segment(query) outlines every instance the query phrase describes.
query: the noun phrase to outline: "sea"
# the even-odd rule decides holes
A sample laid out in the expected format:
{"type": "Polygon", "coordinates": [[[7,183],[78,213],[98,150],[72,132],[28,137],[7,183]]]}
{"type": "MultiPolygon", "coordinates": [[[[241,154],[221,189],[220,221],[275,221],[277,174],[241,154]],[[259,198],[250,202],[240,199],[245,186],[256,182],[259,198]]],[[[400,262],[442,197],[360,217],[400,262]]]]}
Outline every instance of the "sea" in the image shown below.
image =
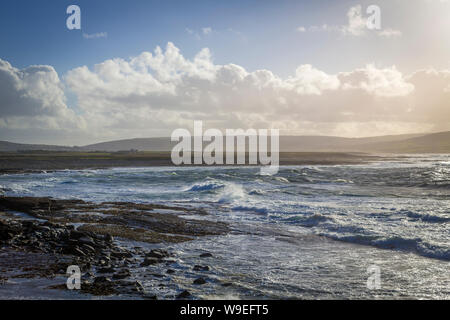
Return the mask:
{"type": "Polygon", "coordinates": [[[162,288],[141,277],[147,289],[168,296],[185,287],[200,299],[450,299],[450,155],[402,155],[381,161],[354,165],[321,165],[281,166],[277,175],[265,175],[255,166],[150,167],[85,170],[67,170],[50,172],[0,175],[0,193],[9,196],[48,196],[60,199],[81,199],[94,202],[123,201],[172,205],[204,208],[210,215],[189,218],[225,221],[231,226],[228,235],[201,237],[192,241],[168,245],[179,257],[178,267],[184,274],[173,285],[162,288]],[[213,253],[207,262],[211,268],[210,277],[233,285],[219,286],[212,283],[200,287],[192,286],[189,270],[183,266],[193,265],[201,252],[213,253]]]}

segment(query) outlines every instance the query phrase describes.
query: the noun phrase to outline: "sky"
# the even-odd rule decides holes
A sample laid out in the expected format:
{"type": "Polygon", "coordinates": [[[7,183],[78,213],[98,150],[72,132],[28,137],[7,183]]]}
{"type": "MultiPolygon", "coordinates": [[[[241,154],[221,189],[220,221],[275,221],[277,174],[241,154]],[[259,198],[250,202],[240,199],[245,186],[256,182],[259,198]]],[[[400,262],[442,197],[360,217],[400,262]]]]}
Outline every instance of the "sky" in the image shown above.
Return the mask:
{"type": "Polygon", "coordinates": [[[81,145],[111,140],[140,137],[169,136],[175,128],[192,128],[193,120],[203,120],[206,127],[222,129],[231,128],[277,128],[282,134],[299,135],[332,135],[352,137],[443,131],[450,130],[450,7],[450,1],[440,0],[333,1],[203,0],[189,1],[107,0],[66,1],[60,0],[4,0],[0,12],[0,139],[15,142],[81,145]],[[75,4],[81,9],[81,30],[69,30],[66,25],[67,7],[75,4]],[[379,28],[369,29],[366,24],[371,15],[365,11],[373,4],[380,9],[379,28]]]}

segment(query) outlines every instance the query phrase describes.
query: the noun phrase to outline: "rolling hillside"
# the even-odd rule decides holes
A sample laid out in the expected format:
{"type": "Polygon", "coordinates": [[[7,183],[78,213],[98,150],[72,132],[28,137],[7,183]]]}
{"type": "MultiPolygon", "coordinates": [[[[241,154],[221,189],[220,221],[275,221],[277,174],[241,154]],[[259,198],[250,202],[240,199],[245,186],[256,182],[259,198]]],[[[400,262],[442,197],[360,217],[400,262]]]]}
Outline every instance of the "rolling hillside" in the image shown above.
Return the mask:
{"type": "MultiPolygon", "coordinates": [[[[450,153],[450,132],[446,132],[427,134],[393,135],[364,138],[347,138],[328,136],[280,136],[280,152],[360,152],[393,153],[450,153]]],[[[99,151],[114,152],[131,150],[146,151],[170,151],[176,142],[171,142],[169,137],[163,138],[143,138],[111,141],[79,147],[56,146],[52,145],[22,144],[0,141],[0,152],[35,151],[39,150],[52,151],[99,151]]]]}

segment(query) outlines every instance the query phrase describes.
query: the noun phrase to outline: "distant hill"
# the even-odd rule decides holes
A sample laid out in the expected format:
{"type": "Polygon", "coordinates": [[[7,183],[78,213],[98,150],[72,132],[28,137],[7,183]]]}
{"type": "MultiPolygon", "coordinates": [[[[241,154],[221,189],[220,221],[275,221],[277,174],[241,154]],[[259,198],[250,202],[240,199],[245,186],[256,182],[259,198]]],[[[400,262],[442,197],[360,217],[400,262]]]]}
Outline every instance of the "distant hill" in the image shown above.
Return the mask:
{"type": "Polygon", "coordinates": [[[450,132],[443,132],[439,133],[429,134],[417,137],[401,140],[389,142],[376,142],[367,144],[360,147],[361,151],[394,153],[450,153],[450,132]]]}
{"type": "Polygon", "coordinates": [[[329,136],[284,136],[280,137],[280,150],[287,152],[297,152],[304,151],[302,152],[335,151],[356,151],[367,150],[365,147],[372,144],[381,143],[389,143],[406,140],[412,138],[423,136],[423,134],[407,134],[405,135],[393,135],[362,138],[348,138],[329,136]]]}
{"type": "Polygon", "coordinates": [[[0,151],[2,152],[6,152],[29,151],[36,151],[40,150],[47,151],[76,151],[80,149],[76,147],[58,146],[54,145],[36,144],[25,144],[13,143],[5,141],[0,141],[0,151]]]}
{"type": "MultiPolygon", "coordinates": [[[[346,138],[330,136],[280,136],[280,151],[285,152],[366,152],[389,153],[450,153],[450,132],[446,132],[427,134],[415,134],[382,136],[363,138],[346,138]]],[[[161,138],[142,138],[112,141],[100,143],[79,147],[72,147],[48,145],[18,144],[4,141],[0,141],[0,151],[7,152],[14,152],[23,150],[72,151],[99,151],[114,152],[131,150],[148,151],[170,151],[177,142],[171,142],[169,137],[161,138]]]]}
{"type": "Polygon", "coordinates": [[[171,142],[169,137],[165,138],[141,138],[121,140],[100,143],[88,145],[81,148],[87,151],[103,151],[114,152],[135,149],[133,150],[146,151],[170,151],[175,144],[171,142]]]}

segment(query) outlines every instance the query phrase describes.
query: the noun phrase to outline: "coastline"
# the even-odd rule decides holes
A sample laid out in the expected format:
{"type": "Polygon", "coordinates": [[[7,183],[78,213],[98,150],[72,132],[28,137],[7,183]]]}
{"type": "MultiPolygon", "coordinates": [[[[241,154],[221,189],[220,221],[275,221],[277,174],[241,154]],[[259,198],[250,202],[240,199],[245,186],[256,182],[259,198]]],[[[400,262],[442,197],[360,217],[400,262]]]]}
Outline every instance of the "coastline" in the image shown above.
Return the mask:
{"type": "MultiPolygon", "coordinates": [[[[41,197],[23,197],[26,193],[15,193],[16,197],[0,197],[0,236],[8,241],[1,253],[0,297],[7,298],[17,289],[25,295],[35,294],[41,298],[98,299],[209,299],[228,297],[243,299],[259,297],[271,299],[351,298],[401,298],[407,296],[418,298],[432,297],[435,289],[442,294],[448,279],[443,272],[447,260],[435,260],[417,253],[408,237],[388,237],[388,241],[372,245],[311,230],[321,223],[331,223],[340,216],[333,214],[330,218],[322,208],[312,216],[304,208],[301,215],[278,217],[284,224],[270,223],[273,217],[253,206],[243,205],[229,207],[229,197],[239,196],[241,200],[251,196],[261,199],[264,191],[254,188],[240,195],[238,184],[221,184],[217,181],[207,181],[209,177],[224,179],[225,171],[233,172],[233,182],[246,176],[245,181],[254,181],[253,168],[210,170],[203,176],[191,178],[190,170],[179,170],[175,176],[171,169],[149,169],[152,173],[141,178],[141,169],[86,171],[55,172],[54,176],[76,175],[69,179],[64,178],[54,185],[53,174],[19,175],[2,176],[7,185],[32,178],[39,186],[41,177],[49,180],[47,191],[27,194],[41,197]],[[64,269],[73,262],[81,264],[85,292],[74,292],[65,289],[66,274],[64,269]],[[382,265],[384,283],[382,292],[370,292],[365,287],[367,268],[374,264],[382,265]],[[415,276],[398,288],[397,276],[414,267],[429,284],[425,286],[414,282],[415,276]],[[185,191],[208,196],[201,206],[192,205],[184,195],[185,191]],[[118,189],[100,188],[95,181],[108,184],[110,178],[118,178],[121,184],[112,186],[118,189]],[[441,276],[441,285],[426,275],[430,267],[441,276]],[[140,193],[139,186],[143,181],[147,191],[157,189],[160,193],[140,193]],[[276,278],[277,290],[272,291],[265,281],[276,278]],[[80,174],[84,183],[81,189],[74,186],[80,174]],[[285,264],[282,272],[272,273],[281,261],[285,264]],[[209,203],[210,198],[224,205],[221,209],[209,203]],[[102,194],[115,193],[116,197],[98,196],[97,191],[102,194]],[[285,285],[290,287],[290,296],[283,293],[285,285]],[[128,183],[136,184],[137,189],[128,189],[128,183]],[[179,197],[171,198],[173,192],[180,192],[179,197]],[[29,286],[39,285],[39,293],[29,286]],[[166,193],[157,186],[168,186],[166,193]],[[350,288],[344,285],[350,281],[354,284],[350,288]],[[90,175],[101,175],[92,181],[90,175]],[[208,253],[213,257],[200,257],[208,253]]],[[[280,177],[259,177],[280,188],[306,181],[305,172],[312,178],[325,178],[335,186],[337,191],[351,187],[353,183],[341,171],[337,176],[347,178],[339,180],[328,175],[340,170],[360,170],[362,175],[368,175],[370,166],[327,166],[319,168],[314,166],[303,168],[283,168],[280,177]]],[[[419,215],[414,212],[405,214],[398,208],[403,220],[431,221],[432,225],[446,222],[445,217],[419,215]]],[[[398,218],[397,214],[385,205],[379,208],[387,217],[398,218]]],[[[294,194],[308,198],[308,190],[304,185],[294,194]]],[[[348,195],[360,195],[358,188],[348,195]]],[[[375,166],[390,164],[377,162],[375,166]]],[[[329,189],[321,188],[322,192],[327,193],[329,189]]]]}
{"type": "MultiPolygon", "coordinates": [[[[20,152],[16,153],[0,153],[0,174],[33,173],[64,170],[103,169],[117,167],[148,167],[173,166],[170,156],[170,152],[145,152],[127,153],[117,152],[113,153],[99,152],[20,152]]],[[[280,152],[280,165],[345,165],[360,164],[387,159],[387,157],[372,154],[356,153],[322,152],[280,152]]],[[[218,166],[227,166],[225,165],[215,165],[218,166]]]]}
{"type": "MultiPolygon", "coordinates": [[[[81,296],[117,297],[122,296],[141,299],[158,299],[156,295],[148,295],[141,281],[134,276],[137,269],[142,269],[163,287],[165,281],[158,281],[162,278],[169,281],[171,275],[177,273],[178,256],[168,248],[170,244],[193,240],[199,237],[222,235],[229,233],[229,228],[226,223],[194,218],[192,216],[208,216],[206,211],[192,208],[147,204],[136,204],[127,202],[93,203],[80,200],[59,200],[48,198],[24,197],[0,197],[0,246],[1,250],[0,269],[1,273],[0,282],[3,286],[18,279],[27,279],[31,282],[37,279],[46,279],[43,290],[61,290],[66,291],[67,267],[74,265],[81,269],[81,296]],[[160,265],[158,274],[153,268],[160,265]],[[51,285],[55,280],[57,285],[51,285]]],[[[199,285],[205,284],[209,268],[206,263],[211,256],[208,252],[198,252],[198,264],[189,267],[199,275],[192,282],[199,285]]],[[[181,299],[190,298],[191,293],[185,290],[169,298],[181,299]]],[[[221,284],[226,286],[227,282],[221,284]]]]}
{"type": "Polygon", "coordinates": [[[398,274],[413,268],[425,278],[432,269],[435,275],[425,283],[434,288],[438,285],[443,295],[448,279],[442,271],[448,262],[423,257],[413,253],[346,242],[308,233],[296,233],[274,226],[238,224],[230,224],[215,219],[213,214],[201,209],[184,206],[167,206],[159,204],[139,204],[128,202],[108,202],[96,203],[79,200],[61,200],[44,197],[0,197],[0,298],[5,299],[31,299],[146,299],[248,299],[365,299],[369,298],[386,299],[425,298],[433,297],[433,290],[421,288],[414,277],[406,287],[396,288],[398,274]],[[303,270],[295,280],[288,274],[277,274],[284,285],[297,289],[289,296],[268,292],[263,295],[253,285],[263,286],[266,280],[276,276],[260,264],[268,263],[264,255],[277,261],[281,258],[289,260],[286,271],[303,270]],[[383,266],[383,288],[380,292],[365,289],[367,268],[375,264],[383,266]],[[69,265],[78,265],[81,271],[81,290],[67,290],[66,283],[69,276],[66,271],[69,265]],[[256,245],[262,252],[261,260],[248,270],[244,269],[256,245]],[[353,284],[343,292],[341,286],[347,283],[353,284]],[[283,250],[277,250],[277,243],[283,243],[283,250]],[[257,277],[245,280],[246,274],[257,277]]]}

